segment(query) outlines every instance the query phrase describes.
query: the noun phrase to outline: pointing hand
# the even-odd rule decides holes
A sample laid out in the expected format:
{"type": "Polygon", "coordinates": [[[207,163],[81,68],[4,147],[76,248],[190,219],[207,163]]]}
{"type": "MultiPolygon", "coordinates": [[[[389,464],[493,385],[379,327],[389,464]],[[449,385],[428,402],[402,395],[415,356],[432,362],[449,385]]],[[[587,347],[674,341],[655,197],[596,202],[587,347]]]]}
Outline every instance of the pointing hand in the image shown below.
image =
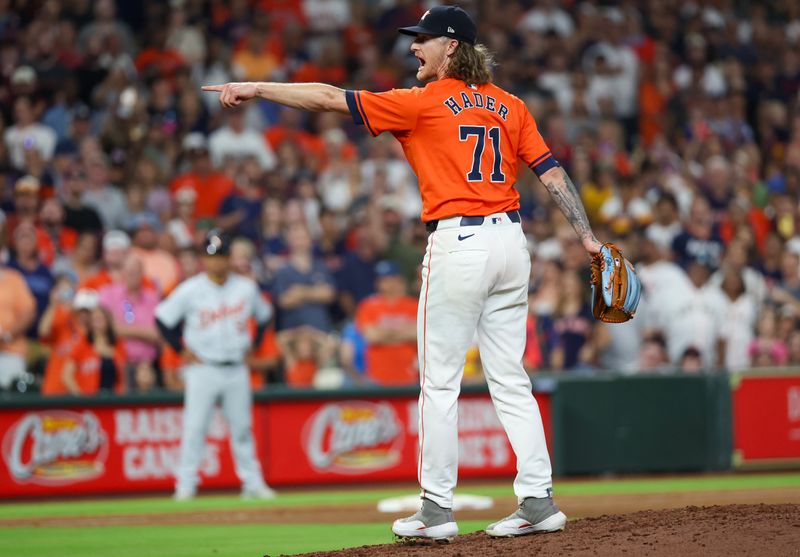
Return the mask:
{"type": "Polygon", "coordinates": [[[226,108],[230,108],[238,106],[243,102],[256,97],[257,93],[256,85],[252,83],[242,82],[231,82],[226,84],[216,85],[209,85],[201,87],[203,92],[220,92],[220,104],[226,108]]]}

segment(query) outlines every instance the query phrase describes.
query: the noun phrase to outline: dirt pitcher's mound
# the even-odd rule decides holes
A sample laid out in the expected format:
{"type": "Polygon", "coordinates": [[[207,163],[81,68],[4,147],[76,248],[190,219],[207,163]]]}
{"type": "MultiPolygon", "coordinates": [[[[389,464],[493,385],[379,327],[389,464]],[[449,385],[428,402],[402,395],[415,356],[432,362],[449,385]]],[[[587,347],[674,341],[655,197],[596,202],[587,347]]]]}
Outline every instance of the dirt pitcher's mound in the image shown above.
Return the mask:
{"type": "Polygon", "coordinates": [[[303,557],[398,557],[402,556],[453,557],[524,555],[592,557],[599,556],[695,556],[699,557],[718,556],[800,556],[800,505],[729,505],[646,511],[620,515],[607,515],[568,522],[565,532],[496,539],[477,533],[457,537],[449,544],[422,543],[369,546],[333,552],[307,554],[303,557]]]}

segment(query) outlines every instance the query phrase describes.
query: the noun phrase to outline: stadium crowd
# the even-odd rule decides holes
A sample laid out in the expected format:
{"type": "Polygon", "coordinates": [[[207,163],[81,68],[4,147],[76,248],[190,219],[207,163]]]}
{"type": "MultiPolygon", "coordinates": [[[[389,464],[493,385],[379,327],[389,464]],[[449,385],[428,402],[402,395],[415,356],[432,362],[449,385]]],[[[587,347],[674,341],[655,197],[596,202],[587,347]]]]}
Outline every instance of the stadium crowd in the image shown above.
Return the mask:
{"type": "MultiPolygon", "coordinates": [[[[391,385],[416,384],[416,298],[426,238],[415,179],[392,137],[371,138],[347,118],[333,114],[305,114],[262,102],[222,112],[214,94],[201,94],[199,85],[237,80],[322,81],[346,88],[376,90],[412,86],[416,60],[408,52],[410,38],[396,33],[396,27],[416,22],[431,3],[409,0],[187,0],[127,2],[107,0],[0,1],[0,389],[39,389],[46,394],[143,391],[181,388],[179,356],[161,344],[152,314],[161,297],[202,267],[197,247],[209,228],[218,227],[233,235],[232,268],[255,279],[276,308],[275,326],[252,354],[253,385],[326,386],[340,383],[391,385]]],[[[533,261],[525,367],[531,371],[651,373],[800,365],[800,8],[797,1],[673,0],[626,1],[486,0],[458,3],[478,15],[479,37],[497,56],[495,82],[525,100],[555,156],[577,184],[599,239],[614,241],[636,265],[647,291],[636,319],[621,326],[594,322],[589,305],[589,258],[533,173],[524,173],[518,188],[533,261]]],[[[464,381],[482,381],[479,354],[473,349],[467,356],[464,381]]]]}

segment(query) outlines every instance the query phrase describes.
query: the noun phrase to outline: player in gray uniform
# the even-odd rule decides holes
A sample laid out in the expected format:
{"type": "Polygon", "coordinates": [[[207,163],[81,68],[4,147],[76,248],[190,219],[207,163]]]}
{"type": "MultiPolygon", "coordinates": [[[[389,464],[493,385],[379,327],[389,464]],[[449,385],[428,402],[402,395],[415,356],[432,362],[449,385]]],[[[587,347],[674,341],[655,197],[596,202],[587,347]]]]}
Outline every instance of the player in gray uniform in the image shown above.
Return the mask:
{"type": "Polygon", "coordinates": [[[205,271],[181,283],[156,309],[157,325],[166,342],[181,355],[184,363],[185,394],[180,459],[176,475],[175,500],[189,500],[196,494],[199,468],[203,457],[207,432],[216,400],[221,399],[222,410],[229,425],[231,443],[237,474],[242,483],[242,497],[269,499],[276,495],[265,483],[256,454],[252,431],[252,397],[249,372],[245,359],[252,347],[259,344],[273,311],[262,296],[255,281],[230,272],[229,242],[220,232],[212,231],[207,235],[203,256],[205,271]],[[247,323],[252,316],[258,324],[255,341],[251,336],[247,323]]]}

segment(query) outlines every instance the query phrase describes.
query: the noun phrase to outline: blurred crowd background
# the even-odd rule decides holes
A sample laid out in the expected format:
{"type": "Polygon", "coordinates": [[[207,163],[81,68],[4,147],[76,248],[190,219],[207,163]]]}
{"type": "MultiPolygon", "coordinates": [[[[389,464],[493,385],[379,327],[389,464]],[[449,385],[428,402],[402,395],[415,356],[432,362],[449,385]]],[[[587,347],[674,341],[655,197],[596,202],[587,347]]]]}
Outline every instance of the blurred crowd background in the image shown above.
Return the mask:
{"type": "MultiPolygon", "coordinates": [[[[197,247],[208,228],[219,227],[233,235],[232,266],[257,281],[276,308],[275,326],[252,355],[253,386],[413,385],[418,382],[415,323],[420,264],[427,240],[415,178],[391,135],[372,139],[343,115],[302,113],[260,101],[222,112],[215,94],[201,94],[200,85],[237,80],[322,81],[346,88],[374,90],[413,86],[416,63],[397,27],[414,23],[433,3],[408,0],[95,0],[0,1],[0,388],[51,394],[181,389],[180,358],[161,344],[154,324],[153,307],[182,280],[202,269],[197,247]]],[[[591,319],[588,257],[534,175],[524,172],[518,185],[533,264],[525,367],[532,373],[627,373],[698,372],[800,364],[800,3],[795,1],[671,0],[628,1],[489,0],[460,2],[479,22],[479,39],[497,55],[495,82],[525,100],[554,154],[576,183],[599,239],[616,242],[636,265],[647,291],[635,320],[608,327],[591,319]]],[[[482,382],[480,355],[475,348],[467,356],[464,381],[482,382]]]]}

